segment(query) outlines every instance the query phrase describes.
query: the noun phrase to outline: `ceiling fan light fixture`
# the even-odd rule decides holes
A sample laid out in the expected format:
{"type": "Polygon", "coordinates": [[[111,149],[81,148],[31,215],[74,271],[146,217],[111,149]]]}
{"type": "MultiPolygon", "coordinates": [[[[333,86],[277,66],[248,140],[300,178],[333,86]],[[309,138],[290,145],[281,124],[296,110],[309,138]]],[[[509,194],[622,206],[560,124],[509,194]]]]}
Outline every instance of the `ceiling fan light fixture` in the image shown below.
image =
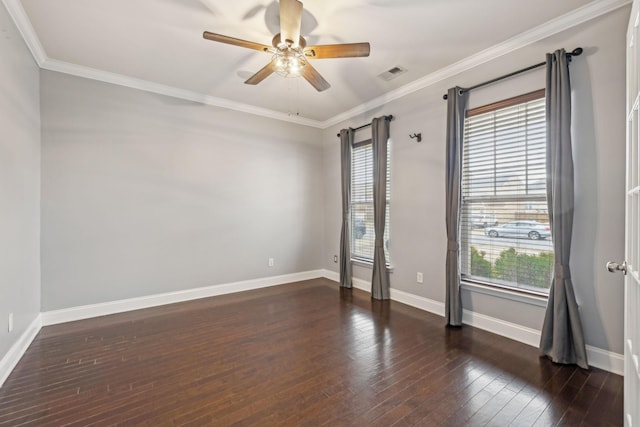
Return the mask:
{"type": "Polygon", "coordinates": [[[274,73],[284,77],[302,77],[319,92],[329,89],[330,85],[314,67],[306,60],[308,59],[368,57],[370,52],[370,43],[345,43],[326,45],[307,46],[306,40],[300,33],[302,23],[303,5],[300,0],[279,0],[280,22],[280,32],[274,35],[270,46],[206,31],[202,34],[204,38],[213,41],[271,53],[273,57],[270,62],[243,83],[255,86],[274,73]]]}
{"type": "Polygon", "coordinates": [[[304,68],[307,64],[307,61],[301,48],[289,48],[279,48],[274,54],[273,59],[275,66],[275,72],[279,75],[285,77],[300,77],[304,68]]]}

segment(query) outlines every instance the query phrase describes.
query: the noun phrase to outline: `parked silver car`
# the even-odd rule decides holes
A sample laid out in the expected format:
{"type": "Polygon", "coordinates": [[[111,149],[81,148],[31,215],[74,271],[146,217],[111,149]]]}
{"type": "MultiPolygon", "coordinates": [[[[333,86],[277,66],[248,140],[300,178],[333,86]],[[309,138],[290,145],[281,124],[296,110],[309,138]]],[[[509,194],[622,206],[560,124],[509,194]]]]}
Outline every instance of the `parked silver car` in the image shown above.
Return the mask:
{"type": "Polygon", "coordinates": [[[473,213],[475,214],[471,214],[470,219],[472,227],[477,228],[485,228],[489,226],[497,226],[498,222],[496,216],[492,214],[479,214],[473,213]]]}
{"type": "Polygon", "coordinates": [[[497,227],[489,227],[485,228],[485,235],[492,237],[518,237],[522,238],[526,237],[533,240],[544,239],[551,236],[550,226],[536,221],[520,220],[506,223],[497,227]]]}

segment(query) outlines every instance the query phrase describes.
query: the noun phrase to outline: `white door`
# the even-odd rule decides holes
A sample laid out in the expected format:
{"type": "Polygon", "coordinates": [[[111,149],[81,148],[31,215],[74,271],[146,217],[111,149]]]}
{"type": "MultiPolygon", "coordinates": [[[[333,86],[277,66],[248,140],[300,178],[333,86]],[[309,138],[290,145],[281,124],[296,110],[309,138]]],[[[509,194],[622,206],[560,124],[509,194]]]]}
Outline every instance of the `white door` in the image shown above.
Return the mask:
{"type": "Polygon", "coordinates": [[[627,142],[626,157],[627,161],[626,174],[626,234],[625,253],[626,261],[621,264],[612,263],[608,265],[610,271],[621,270],[626,274],[625,278],[624,377],[624,406],[625,426],[640,426],[640,288],[640,278],[639,274],[640,258],[639,236],[640,232],[640,184],[639,175],[640,151],[639,114],[640,92],[640,44],[639,40],[640,8],[640,0],[634,0],[627,35],[627,142]]]}

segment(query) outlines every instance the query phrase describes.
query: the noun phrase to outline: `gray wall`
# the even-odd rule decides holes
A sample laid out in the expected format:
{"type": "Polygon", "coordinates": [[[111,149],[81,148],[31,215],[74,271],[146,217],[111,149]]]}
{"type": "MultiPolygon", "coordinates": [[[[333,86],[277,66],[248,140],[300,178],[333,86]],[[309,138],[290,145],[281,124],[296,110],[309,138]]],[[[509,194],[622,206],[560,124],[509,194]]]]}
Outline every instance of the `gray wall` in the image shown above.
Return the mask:
{"type": "Polygon", "coordinates": [[[323,236],[322,185],[321,131],[311,128],[179,100],[43,70],[41,77],[42,119],[42,306],[43,311],[317,269],[321,267],[323,236]],[[275,258],[275,267],[268,268],[268,257],[275,258]]]}
{"type": "MultiPolygon", "coordinates": [[[[444,301],[444,269],[446,244],[445,225],[445,150],[446,102],[441,99],[447,88],[455,85],[468,86],[544,60],[544,53],[563,47],[570,50],[578,46],[585,48],[585,53],[571,64],[574,93],[574,143],[576,194],[576,209],[571,267],[585,330],[587,344],[618,353],[623,353],[623,283],[621,275],[609,275],[604,268],[605,261],[623,259],[624,253],[625,51],[625,31],[630,9],[626,7],[576,27],[392,102],[369,113],[327,129],[323,134],[325,183],[325,249],[323,260],[325,268],[338,271],[332,255],[338,253],[340,229],[340,188],[338,140],[335,135],[340,128],[361,125],[382,114],[393,114],[397,118],[390,124],[393,144],[392,163],[391,256],[394,269],[390,279],[393,288],[438,301],[444,301]],[[418,144],[407,135],[421,131],[424,140],[418,144]],[[425,272],[425,284],[416,284],[417,271],[425,272]]],[[[486,295],[463,291],[464,307],[476,312],[539,330],[542,324],[544,308],[486,295]]],[[[544,72],[540,71],[517,77],[472,93],[469,107],[478,106],[544,87],[544,72]]],[[[370,280],[371,269],[356,266],[355,277],[370,280]]]]}
{"type": "Polygon", "coordinates": [[[3,5],[0,5],[0,109],[0,360],[39,314],[40,302],[40,230],[40,117],[38,68],[3,5]],[[14,314],[14,332],[8,333],[8,313],[14,314]]]}

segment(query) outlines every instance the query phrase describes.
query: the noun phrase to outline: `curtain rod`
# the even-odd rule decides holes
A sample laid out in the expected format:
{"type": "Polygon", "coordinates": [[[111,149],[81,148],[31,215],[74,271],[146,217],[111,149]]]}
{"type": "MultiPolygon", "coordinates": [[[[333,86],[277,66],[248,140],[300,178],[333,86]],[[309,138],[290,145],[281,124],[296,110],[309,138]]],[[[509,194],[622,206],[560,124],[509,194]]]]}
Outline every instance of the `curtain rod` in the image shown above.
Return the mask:
{"type": "MultiPolygon", "coordinates": [[[[367,123],[369,124],[362,125],[353,129],[355,131],[357,131],[367,127],[371,126],[371,123],[367,123]]],[[[387,115],[389,116],[384,116],[386,120],[391,121],[394,119],[393,115],[387,115]]],[[[337,137],[340,137],[340,133],[339,134],[338,132],[337,137]]]]}
{"type": "MultiPolygon", "coordinates": [[[[471,91],[471,90],[488,85],[507,78],[547,65],[545,61],[510,73],[475,85],[471,87],[461,89],[462,93],[471,91]]],[[[580,56],[583,52],[583,48],[579,47],[570,52],[565,53],[569,59],[574,56],[580,56]]],[[[442,96],[444,100],[448,100],[448,95],[446,94],[442,96]]]]}

